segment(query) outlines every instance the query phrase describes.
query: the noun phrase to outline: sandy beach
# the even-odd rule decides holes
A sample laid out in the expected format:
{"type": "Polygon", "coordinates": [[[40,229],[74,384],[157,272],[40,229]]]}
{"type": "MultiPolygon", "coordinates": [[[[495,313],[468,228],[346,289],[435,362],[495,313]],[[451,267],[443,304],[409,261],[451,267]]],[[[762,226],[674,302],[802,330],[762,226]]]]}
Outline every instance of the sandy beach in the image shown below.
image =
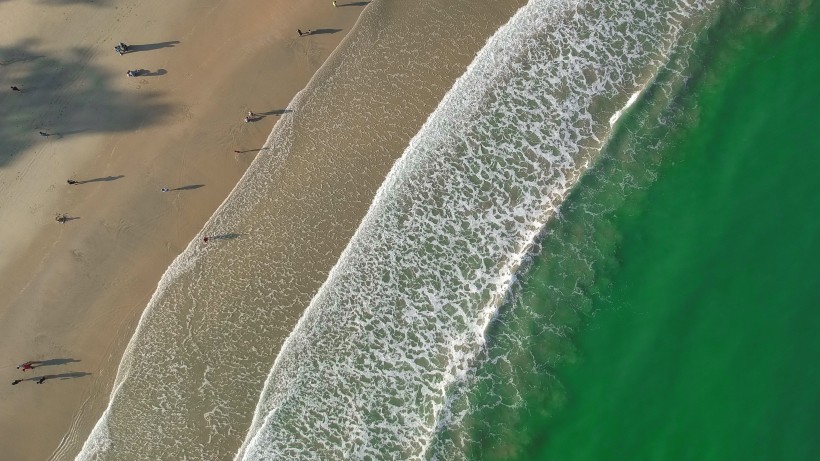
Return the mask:
{"type": "MultiPolygon", "coordinates": [[[[237,183],[281,117],[293,117],[296,136],[291,151],[300,153],[283,163],[269,216],[264,216],[278,263],[266,268],[265,279],[277,287],[276,302],[287,312],[267,334],[276,338],[260,367],[264,371],[350,238],[395,159],[494,30],[524,2],[509,0],[477,10],[468,2],[438,2],[423,6],[402,2],[339,2],[336,9],[327,0],[300,2],[245,0],[238,2],[162,2],[151,0],[134,5],[119,1],[80,4],[3,2],[0,10],[0,164],[0,238],[4,243],[0,248],[0,347],[4,380],[27,379],[14,386],[0,386],[0,444],[9,460],[72,459],[107,405],[122,354],[163,272],[191,241],[237,183]],[[328,62],[331,69],[315,74],[367,7],[366,23],[347,48],[365,48],[367,59],[352,54],[328,62]],[[304,113],[288,113],[288,104],[312,77],[332,82],[313,86],[306,99],[319,95],[332,105],[306,103],[304,113]],[[460,20],[477,24],[443,41],[415,27],[409,17],[441,32],[460,20]],[[332,119],[330,141],[309,137],[327,121],[332,119]],[[27,360],[40,361],[32,371],[20,372],[13,367],[27,360]],[[133,49],[121,57],[112,49],[121,40],[133,49]],[[340,74],[334,73],[348,59],[362,59],[340,74]],[[259,115],[249,123],[242,121],[249,111],[259,115]],[[138,77],[126,77],[125,71],[141,69],[138,77]],[[69,219],[63,224],[54,221],[58,212],[69,219]],[[47,380],[40,386],[29,378],[44,376],[47,380]],[[315,33],[299,37],[297,29],[315,33]]],[[[254,378],[259,393],[265,373],[254,378]]],[[[249,424],[253,399],[244,418],[249,424]]]]}
{"type": "MultiPolygon", "coordinates": [[[[241,176],[292,97],[301,89],[355,22],[364,4],[333,8],[329,1],[290,2],[250,0],[227,2],[185,0],[181,2],[2,2],[0,8],[0,207],[2,246],[0,250],[0,346],[4,384],[0,389],[0,442],[7,460],[43,460],[56,450],[70,427],[83,438],[105,407],[121,353],[163,270],[199,230],[241,176]],[[14,366],[27,360],[43,361],[42,366],[23,373],[14,366]],[[120,57],[113,48],[120,40],[132,46],[132,51],[120,57]],[[320,30],[316,35],[299,37],[296,28],[320,30]],[[124,73],[130,69],[144,69],[143,75],[129,79],[124,73]],[[261,115],[252,123],[242,121],[249,110],[261,115]],[[62,225],[54,220],[55,213],[64,213],[71,219],[62,225]],[[48,376],[41,386],[27,378],[48,376]],[[20,86],[23,92],[11,92],[10,85],[20,86]],[[7,385],[14,379],[25,379],[16,386],[7,385]],[[69,187],[67,178],[81,182],[69,187]]],[[[65,456],[83,440],[63,440],[57,458],[65,456]]]]}
{"type": "Polygon", "coordinates": [[[301,0],[0,0],[0,461],[328,460],[345,459],[560,459],[621,451],[685,456],[702,446],[715,459],[778,451],[784,459],[808,458],[817,427],[806,408],[816,395],[811,364],[820,346],[811,323],[817,291],[804,282],[809,252],[820,248],[805,204],[816,181],[796,175],[792,166],[810,154],[814,108],[810,103],[820,67],[812,64],[820,9],[808,2],[767,5],[702,2],[498,0],[301,0]]]}

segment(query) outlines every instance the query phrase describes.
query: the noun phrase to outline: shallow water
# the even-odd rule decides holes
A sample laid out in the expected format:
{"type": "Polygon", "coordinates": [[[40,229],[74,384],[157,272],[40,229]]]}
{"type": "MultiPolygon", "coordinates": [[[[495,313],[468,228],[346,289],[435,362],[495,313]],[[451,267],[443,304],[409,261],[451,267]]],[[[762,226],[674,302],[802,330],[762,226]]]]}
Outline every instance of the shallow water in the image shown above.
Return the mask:
{"type": "Polygon", "coordinates": [[[168,271],[125,356],[110,409],[97,426],[80,459],[343,459],[448,459],[771,458],[782,452],[801,460],[817,450],[805,442],[817,426],[817,339],[816,292],[818,222],[805,212],[817,208],[817,140],[811,136],[818,70],[809,45],[819,42],[817,5],[810,2],[726,4],[715,2],[570,2],[533,0],[500,29],[433,112],[445,89],[413,76],[440,73],[450,60],[420,59],[452,24],[491,24],[511,17],[514,3],[470,17],[470,2],[404,3],[408,21],[388,8],[364,19],[361,31],[299,97],[240,186],[203,231],[213,238],[206,248],[195,241],[168,271]],[[307,260],[319,267],[303,279],[292,276],[307,260]],[[385,70],[379,63],[409,61],[418,68],[385,70]],[[350,130],[381,118],[388,120],[378,131],[350,130]],[[404,152],[370,204],[377,186],[403,148],[404,152]],[[302,222],[286,218],[308,209],[315,217],[302,222]],[[334,102],[340,84],[353,99],[334,102]],[[338,256],[364,212],[368,211],[347,248],[338,256]],[[325,218],[339,209],[350,210],[338,221],[325,218]],[[376,97],[355,85],[380,86],[376,97]],[[297,236],[287,241],[269,238],[281,234],[297,236]],[[330,181],[310,182],[324,171],[330,181]],[[346,110],[354,124],[340,123],[346,110]]]}
{"type": "Polygon", "coordinates": [[[248,439],[237,459],[458,459],[466,457],[462,423],[475,409],[461,401],[486,363],[486,334],[504,301],[524,258],[581,174],[594,162],[607,141],[618,111],[650,84],[672,55],[683,51],[709,17],[707,5],[688,4],[657,6],[640,2],[576,3],[532,1],[498,31],[420,130],[381,187],[359,229],[282,350],[267,381],[248,439]]]}
{"type": "MultiPolygon", "coordinates": [[[[243,180],[196,238],[168,269],[146,311],[122,361],[110,405],[85,444],[79,459],[148,460],[229,459],[242,443],[266,376],[279,348],[345,246],[392,163],[484,41],[522,2],[500,1],[476,11],[468,1],[430,0],[422,2],[375,1],[367,6],[359,23],[310,83],[291,104],[243,180]],[[459,24],[464,30],[442,41],[442,37],[459,24]],[[210,236],[207,246],[201,242],[204,234],[210,236]]],[[[308,47],[309,42],[300,41],[296,46],[308,47]]]]}

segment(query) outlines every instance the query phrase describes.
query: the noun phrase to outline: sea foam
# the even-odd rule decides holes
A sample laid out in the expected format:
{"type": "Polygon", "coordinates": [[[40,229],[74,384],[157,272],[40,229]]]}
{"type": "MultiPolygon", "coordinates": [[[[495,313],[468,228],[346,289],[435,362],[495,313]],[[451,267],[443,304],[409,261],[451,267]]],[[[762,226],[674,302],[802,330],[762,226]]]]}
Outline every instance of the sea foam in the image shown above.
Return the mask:
{"type": "Polygon", "coordinates": [[[453,388],[468,381],[480,363],[486,330],[503,304],[524,257],[579,177],[590,167],[609,137],[620,111],[628,108],[697,23],[694,19],[709,2],[575,1],[532,0],[492,37],[412,141],[383,183],[359,229],[284,346],[271,369],[248,435],[235,459],[433,459],[459,457],[436,452],[435,433],[454,426],[467,410],[451,406],[453,388]]]}

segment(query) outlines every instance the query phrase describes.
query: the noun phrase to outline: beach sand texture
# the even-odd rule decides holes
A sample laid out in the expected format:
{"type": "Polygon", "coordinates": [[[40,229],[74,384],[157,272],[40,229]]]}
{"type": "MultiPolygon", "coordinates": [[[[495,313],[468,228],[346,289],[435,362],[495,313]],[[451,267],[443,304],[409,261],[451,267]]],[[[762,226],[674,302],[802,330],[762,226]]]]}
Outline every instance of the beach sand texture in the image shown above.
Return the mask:
{"type": "Polygon", "coordinates": [[[194,236],[244,172],[292,97],[300,90],[356,21],[362,6],[334,9],[324,1],[299,2],[244,0],[236,1],[129,2],[104,0],[96,2],[0,2],[0,217],[4,224],[0,228],[0,348],[4,381],[46,375],[55,377],[38,386],[29,381],[0,387],[0,442],[5,460],[46,460],[67,432],[59,458],[74,456],[69,450],[81,443],[105,406],[120,356],[162,272],[194,236]],[[26,360],[45,360],[47,366],[23,373],[13,367],[26,360]],[[132,45],[133,52],[120,56],[112,49],[120,40],[132,45]],[[325,33],[299,38],[295,29],[325,29],[325,33]],[[265,115],[253,124],[241,121],[248,110],[265,115]],[[55,212],[75,218],[62,225],[54,221],[55,212]],[[129,79],[127,69],[146,69],[146,75],[129,79]],[[68,178],[88,182],[67,186],[68,178]],[[22,93],[10,91],[11,84],[21,87],[22,93]],[[181,189],[162,194],[160,188],[181,189]]]}
{"type": "MultiPolygon", "coordinates": [[[[285,112],[291,100],[351,28],[366,2],[353,2],[345,8],[333,8],[324,1],[0,3],[0,85],[20,85],[24,93],[0,92],[0,348],[8,381],[21,373],[12,366],[25,360],[61,359],[40,370],[65,379],[0,387],[0,445],[9,459],[72,459],[105,407],[122,353],[162,272],[196,234],[245,171],[273,125],[282,116],[288,121],[279,131],[292,143],[263,153],[273,168],[256,173],[277,182],[265,197],[244,194],[258,203],[226,204],[242,212],[234,221],[212,220],[204,232],[213,237],[206,250],[196,238],[192,252],[203,252],[195,270],[184,275],[197,278],[177,310],[184,313],[199,312],[179,338],[170,337],[164,358],[141,354],[139,334],[133,343],[126,372],[145,366],[120,389],[143,386],[149,400],[165,390],[184,392],[186,386],[174,387],[183,377],[196,376],[192,389],[243,381],[235,408],[203,414],[194,399],[183,401],[181,452],[194,456],[203,443],[213,446],[213,453],[233,454],[244,435],[272,358],[352,234],[392,163],[484,41],[523,1],[502,1],[476,9],[471,2],[373,2],[356,33],[301,96],[295,112],[285,112]],[[247,357],[218,371],[218,380],[205,360],[189,365],[169,345],[189,345],[193,337],[199,354],[217,359],[227,341],[247,352],[247,357]],[[224,320],[240,319],[239,326],[258,327],[265,336],[245,342],[257,332],[224,329],[224,320]],[[132,54],[117,56],[112,47],[121,40],[138,47],[132,54]],[[124,76],[126,69],[144,68],[148,73],[135,79],[124,76]],[[258,122],[243,123],[248,110],[265,115],[258,122]],[[67,213],[73,219],[63,225],[54,222],[54,213],[67,213]],[[314,36],[297,37],[296,28],[319,30],[314,36]],[[208,265],[238,271],[209,273],[208,265]],[[253,323],[253,315],[264,315],[266,324],[253,323]],[[66,178],[89,182],[69,187],[66,178]]],[[[125,425],[145,459],[180,459],[160,444],[153,456],[140,432],[158,428],[125,425]]],[[[121,417],[141,416],[127,399],[119,403],[121,417]]],[[[162,295],[153,301],[154,321],[174,323],[161,317],[162,295]]],[[[106,459],[130,459],[130,446],[106,459]]]]}
{"type": "Polygon", "coordinates": [[[210,237],[207,245],[196,239],[171,266],[145,314],[120,368],[111,405],[89,440],[80,459],[176,459],[184,455],[196,459],[228,459],[237,451],[248,427],[267,373],[282,343],[335,262],[369,206],[387,171],[429,114],[494,30],[518,8],[522,2],[500,2],[492,8],[476,10],[467,2],[432,1],[421,4],[409,2],[375,2],[366,9],[355,29],[299,96],[233,194],[208,223],[202,234],[210,237]],[[462,33],[452,35],[452,24],[469,24],[462,33]]]}

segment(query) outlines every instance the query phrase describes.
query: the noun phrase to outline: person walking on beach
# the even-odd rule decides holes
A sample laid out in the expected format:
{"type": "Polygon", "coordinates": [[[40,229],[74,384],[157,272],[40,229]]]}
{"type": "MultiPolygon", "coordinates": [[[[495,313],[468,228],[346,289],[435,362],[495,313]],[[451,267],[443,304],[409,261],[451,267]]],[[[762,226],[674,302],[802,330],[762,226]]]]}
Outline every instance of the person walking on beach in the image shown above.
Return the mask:
{"type": "Polygon", "coordinates": [[[171,189],[166,188],[168,187],[164,187],[160,190],[163,192],[167,192],[171,189]]]}
{"type": "Polygon", "coordinates": [[[23,381],[21,379],[17,379],[15,380],[10,384],[15,385],[19,383],[23,381]]]}
{"type": "Polygon", "coordinates": [[[22,369],[22,371],[27,371],[25,370],[33,369],[33,362],[29,361],[17,366],[17,369],[22,369]]]}
{"type": "Polygon", "coordinates": [[[68,179],[67,182],[67,184],[72,185],[78,184],[78,181],[72,179],[68,179]]]}
{"type": "Polygon", "coordinates": [[[337,7],[337,5],[336,0],[333,0],[332,3],[333,7],[337,7]]]}
{"type": "Polygon", "coordinates": [[[15,86],[11,86],[11,89],[12,91],[21,92],[21,89],[19,87],[15,86]]]}
{"type": "Polygon", "coordinates": [[[48,137],[49,135],[48,133],[41,131],[39,131],[39,134],[44,137],[48,137]]]}
{"type": "Polygon", "coordinates": [[[46,380],[46,376],[42,376],[39,380],[37,380],[36,384],[41,384],[46,380]]]}

